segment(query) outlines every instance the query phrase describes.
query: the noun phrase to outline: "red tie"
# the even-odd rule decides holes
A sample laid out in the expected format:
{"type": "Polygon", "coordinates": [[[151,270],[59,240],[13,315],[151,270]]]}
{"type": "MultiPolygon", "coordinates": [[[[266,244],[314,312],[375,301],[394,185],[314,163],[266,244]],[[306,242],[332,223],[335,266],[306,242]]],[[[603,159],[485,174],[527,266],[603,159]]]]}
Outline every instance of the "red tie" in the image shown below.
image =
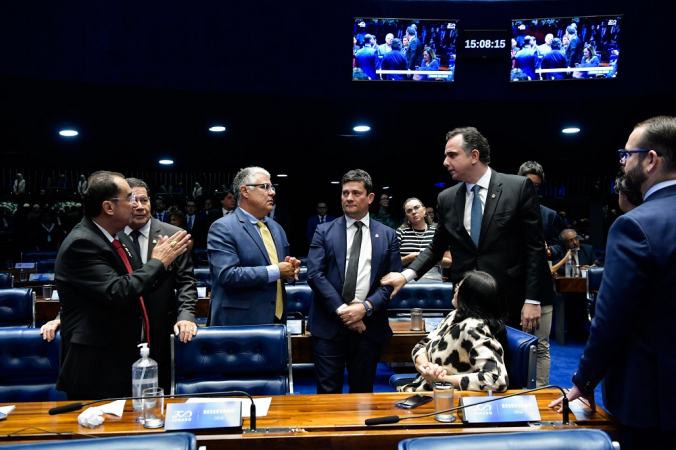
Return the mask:
{"type": "MultiPolygon", "coordinates": [[[[150,334],[149,321],[143,298],[144,297],[139,297],[141,307],[143,315],[143,328],[146,339],[150,348],[150,334]]],[[[113,245],[122,259],[128,273],[133,273],[127,254],[118,240],[114,238],[113,245]]]]}
{"type": "Polygon", "coordinates": [[[576,266],[578,265],[576,254],[573,254],[573,261],[576,266]]]}

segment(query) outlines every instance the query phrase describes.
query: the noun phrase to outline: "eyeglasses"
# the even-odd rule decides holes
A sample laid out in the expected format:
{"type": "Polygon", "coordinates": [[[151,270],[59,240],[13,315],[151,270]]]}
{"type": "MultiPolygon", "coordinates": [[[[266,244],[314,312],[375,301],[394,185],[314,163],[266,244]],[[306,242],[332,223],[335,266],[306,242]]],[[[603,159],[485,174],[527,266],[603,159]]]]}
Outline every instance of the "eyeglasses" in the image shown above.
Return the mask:
{"type": "MultiPolygon", "coordinates": [[[[630,154],[635,153],[646,153],[650,151],[650,149],[626,150],[628,149],[620,149],[618,150],[620,161],[620,163],[624,163],[630,156],[630,154]]],[[[662,154],[658,152],[655,152],[657,156],[662,156],[662,154]]]]}
{"type": "Polygon", "coordinates": [[[128,196],[130,197],[124,198],[114,198],[108,199],[111,201],[125,200],[126,201],[133,204],[134,203],[136,202],[136,197],[133,193],[128,196]]]}
{"type": "Polygon", "coordinates": [[[576,237],[569,239],[565,240],[565,242],[570,243],[575,242],[579,242],[580,240],[579,236],[576,236],[576,237]]]}
{"type": "Polygon", "coordinates": [[[406,209],[405,212],[406,214],[410,214],[414,212],[412,211],[419,211],[419,210],[424,207],[421,205],[416,205],[411,208],[406,209]]]}
{"type": "Polygon", "coordinates": [[[259,184],[250,184],[245,186],[252,187],[262,187],[265,191],[270,192],[275,192],[276,190],[274,186],[272,184],[268,183],[263,183],[259,184]]]}

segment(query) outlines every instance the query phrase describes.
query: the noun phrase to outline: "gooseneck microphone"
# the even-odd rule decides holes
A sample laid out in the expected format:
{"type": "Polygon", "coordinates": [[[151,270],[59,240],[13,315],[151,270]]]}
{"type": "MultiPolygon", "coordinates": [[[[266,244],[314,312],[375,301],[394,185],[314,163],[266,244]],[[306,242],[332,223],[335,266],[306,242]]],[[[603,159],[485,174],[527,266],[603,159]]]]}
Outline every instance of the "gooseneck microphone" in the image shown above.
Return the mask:
{"type": "MultiPolygon", "coordinates": [[[[251,395],[243,391],[224,391],[220,392],[205,392],[189,394],[178,394],[159,396],[153,398],[181,398],[188,397],[211,396],[222,396],[226,397],[239,396],[245,396],[249,398],[251,402],[250,411],[250,431],[256,431],[256,409],[254,401],[251,395]]],[[[119,398],[110,398],[97,400],[86,403],[78,402],[52,408],[48,411],[50,415],[56,415],[79,410],[86,406],[98,403],[115,401],[120,400],[128,400],[143,399],[143,397],[121,397],[119,398]]]]}
{"type": "Polygon", "coordinates": [[[365,419],[365,425],[376,425],[397,423],[401,420],[406,420],[410,419],[427,417],[439,414],[442,414],[464,409],[468,407],[496,401],[512,397],[519,396],[545,389],[555,388],[560,390],[563,396],[562,409],[562,425],[570,425],[569,416],[569,403],[565,391],[561,387],[554,385],[549,385],[541,387],[522,391],[512,394],[501,396],[491,397],[487,400],[469,405],[464,405],[440,411],[436,411],[426,414],[402,417],[398,416],[389,416],[377,418],[365,419]]]}

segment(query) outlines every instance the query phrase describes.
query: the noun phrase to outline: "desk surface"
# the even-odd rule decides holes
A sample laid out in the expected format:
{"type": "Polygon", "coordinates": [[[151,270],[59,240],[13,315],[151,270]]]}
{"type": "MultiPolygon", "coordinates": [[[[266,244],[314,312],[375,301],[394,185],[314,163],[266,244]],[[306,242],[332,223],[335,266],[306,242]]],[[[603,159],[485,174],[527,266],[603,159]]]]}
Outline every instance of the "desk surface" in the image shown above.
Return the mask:
{"type": "MultiPolygon", "coordinates": [[[[549,422],[560,422],[561,415],[545,406],[560,395],[557,390],[545,390],[535,393],[543,422],[539,427],[522,423],[499,427],[479,424],[473,425],[465,424],[459,419],[450,424],[441,424],[430,417],[407,420],[392,425],[366,426],[363,422],[369,418],[397,415],[404,417],[434,412],[433,402],[412,410],[405,410],[394,407],[395,402],[407,397],[411,393],[398,393],[274,396],[267,417],[257,417],[258,433],[219,434],[219,430],[195,430],[199,445],[207,445],[209,449],[270,448],[316,449],[321,448],[344,448],[393,449],[401,439],[420,436],[517,431],[537,431],[563,427],[549,422]]],[[[82,427],[77,424],[78,411],[55,416],[48,416],[48,409],[68,402],[19,403],[5,421],[0,422],[0,449],[2,443],[33,440],[47,440],[80,438],[79,434],[99,437],[163,432],[163,429],[147,430],[134,421],[140,413],[132,411],[131,402],[127,401],[123,418],[106,415],[103,426],[92,429],[82,427]]],[[[602,429],[616,439],[618,424],[604,411],[592,412],[583,402],[572,402],[571,420],[579,427],[602,429]]],[[[461,392],[462,396],[486,396],[478,392],[461,392]]],[[[248,432],[249,420],[244,418],[244,429],[248,432]]],[[[455,406],[460,401],[456,390],[455,406]]],[[[169,400],[180,402],[185,399],[169,400]]]]}

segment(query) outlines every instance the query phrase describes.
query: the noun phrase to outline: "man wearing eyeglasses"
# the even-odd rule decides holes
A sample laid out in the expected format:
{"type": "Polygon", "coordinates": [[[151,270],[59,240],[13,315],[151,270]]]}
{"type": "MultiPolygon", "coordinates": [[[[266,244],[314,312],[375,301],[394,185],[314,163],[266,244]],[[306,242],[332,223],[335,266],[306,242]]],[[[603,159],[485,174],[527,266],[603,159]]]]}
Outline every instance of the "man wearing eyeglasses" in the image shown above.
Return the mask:
{"type": "MultiPolygon", "coordinates": [[[[586,270],[591,266],[595,267],[600,263],[594,258],[593,247],[587,244],[581,244],[580,239],[577,233],[574,229],[564,229],[560,235],[560,240],[563,246],[564,256],[570,249],[572,256],[573,264],[581,270],[586,270]]],[[[561,267],[558,272],[561,276],[565,274],[565,267],[561,267]]]]}
{"type": "Polygon", "coordinates": [[[270,173],[261,167],[247,167],[236,174],[233,186],[239,205],[234,212],[215,221],[209,231],[207,242],[212,288],[208,324],[216,326],[231,325],[248,325],[286,323],[286,293],[284,287],[286,281],[296,279],[299,271],[300,261],[290,256],[288,239],[282,227],[267,215],[273,209],[273,201],[276,191],[270,180],[270,173]]]}
{"type": "Polygon", "coordinates": [[[148,262],[142,268],[125,243],[124,228],[130,223],[136,199],[129,185],[121,174],[102,171],[91,175],[83,200],[85,216],[65,239],[58,254],[55,266],[55,278],[61,304],[61,366],[56,388],[66,392],[69,400],[86,400],[128,396],[132,395],[131,366],[139,357],[138,344],[144,340],[153,346],[145,300],[155,284],[163,280],[167,269],[176,258],[186,252],[189,237],[185,231],[178,231],[170,237],[160,236],[148,262]]]}
{"type": "MultiPolygon", "coordinates": [[[[567,396],[570,401],[584,395],[593,402],[594,390],[603,378],[604,405],[623,426],[620,433],[621,448],[671,448],[676,436],[676,415],[673,410],[676,399],[676,391],[670,388],[676,368],[676,349],[672,340],[676,307],[674,291],[676,284],[676,227],[674,223],[676,216],[676,117],[660,116],[637,124],[620,154],[620,160],[626,170],[627,181],[632,188],[640,188],[644,201],[642,205],[617,218],[609,230],[603,280],[596,302],[596,311],[585,350],[573,379],[574,385],[567,396]]],[[[560,398],[549,406],[558,406],[561,402],[560,398]]]]}

